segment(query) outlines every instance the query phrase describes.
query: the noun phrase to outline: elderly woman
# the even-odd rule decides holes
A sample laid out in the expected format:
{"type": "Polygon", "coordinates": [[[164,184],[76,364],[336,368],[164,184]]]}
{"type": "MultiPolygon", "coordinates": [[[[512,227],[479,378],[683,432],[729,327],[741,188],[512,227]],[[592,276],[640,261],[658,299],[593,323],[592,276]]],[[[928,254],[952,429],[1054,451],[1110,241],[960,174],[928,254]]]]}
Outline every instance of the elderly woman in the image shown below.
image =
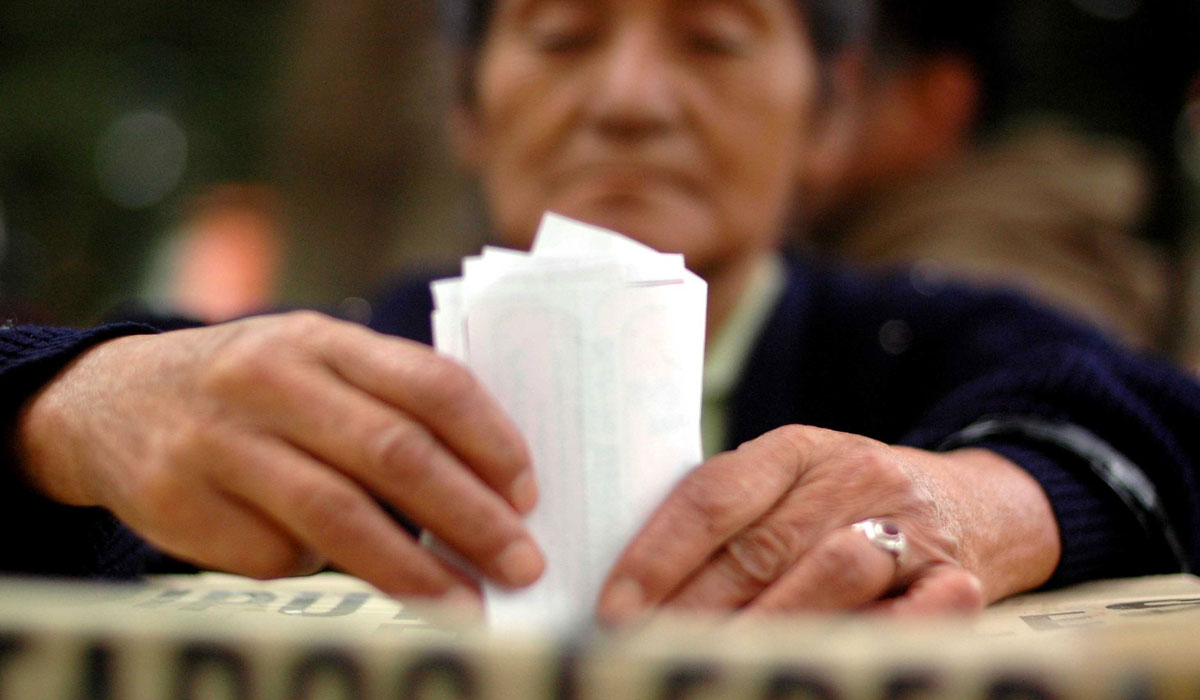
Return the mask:
{"type": "MultiPolygon", "coordinates": [[[[976,294],[917,274],[869,280],[777,254],[797,186],[809,172],[836,164],[841,54],[861,6],[845,0],[499,0],[473,4],[469,85],[456,119],[466,159],[483,184],[496,236],[510,245],[526,245],[546,209],[619,230],[662,250],[680,252],[711,287],[705,439],[735,449],[710,458],[681,482],[621,555],[596,606],[603,618],[622,619],[660,605],[745,611],[875,609],[900,613],[972,609],[1020,590],[1096,577],[1178,570],[1200,561],[1197,538],[1200,389],[1169,367],[1124,353],[1094,332],[1005,296],[976,294]]],[[[257,576],[293,575],[329,562],[395,595],[476,596],[469,580],[422,549],[387,513],[392,508],[447,541],[489,578],[510,587],[530,584],[545,565],[521,520],[538,498],[533,466],[516,430],[467,370],[428,349],[427,279],[396,285],[378,304],[373,331],[310,313],[261,317],[212,327],[174,330],[120,323],[86,331],[13,327],[0,335],[0,388],[13,436],[1,511],[10,536],[0,563],[8,571],[118,575],[160,569],[174,559],[257,576]]]]}

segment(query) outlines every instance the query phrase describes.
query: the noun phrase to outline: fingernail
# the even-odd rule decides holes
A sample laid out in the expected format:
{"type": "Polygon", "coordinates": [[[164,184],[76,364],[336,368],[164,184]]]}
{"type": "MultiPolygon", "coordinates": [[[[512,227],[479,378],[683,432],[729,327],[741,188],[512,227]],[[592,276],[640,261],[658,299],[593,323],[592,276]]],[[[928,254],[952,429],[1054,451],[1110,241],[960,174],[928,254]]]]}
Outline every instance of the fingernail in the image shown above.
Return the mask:
{"type": "Polygon", "coordinates": [[[504,582],[514,586],[523,586],[533,583],[541,574],[545,565],[544,559],[541,553],[533,543],[527,540],[520,540],[509,545],[495,560],[495,567],[499,572],[504,582]]]}
{"type": "Polygon", "coordinates": [[[510,485],[510,500],[518,512],[525,515],[532,511],[537,502],[538,491],[536,482],[531,471],[527,470],[516,477],[510,485]]]}
{"type": "Polygon", "coordinates": [[[620,578],[610,585],[602,598],[598,607],[598,612],[601,619],[607,622],[623,622],[637,616],[643,609],[645,605],[645,597],[641,585],[636,581],[630,578],[620,578]]]}

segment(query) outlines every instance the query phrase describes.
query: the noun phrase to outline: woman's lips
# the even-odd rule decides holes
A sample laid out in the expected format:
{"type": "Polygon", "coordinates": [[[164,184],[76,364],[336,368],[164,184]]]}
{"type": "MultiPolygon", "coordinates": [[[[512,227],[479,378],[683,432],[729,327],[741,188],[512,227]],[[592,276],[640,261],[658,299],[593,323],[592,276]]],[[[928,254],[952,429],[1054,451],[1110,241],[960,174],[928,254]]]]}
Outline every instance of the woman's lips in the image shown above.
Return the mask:
{"type": "Polygon", "coordinates": [[[679,170],[652,164],[630,163],[608,163],[601,162],[583,164],[565,170],[558,184],[573,189],[578,188],[593,189],[595,195],[628,196],[644,194],[660,189],[689,191],[693,189],[688,178],[682,174],[679,170]]]}

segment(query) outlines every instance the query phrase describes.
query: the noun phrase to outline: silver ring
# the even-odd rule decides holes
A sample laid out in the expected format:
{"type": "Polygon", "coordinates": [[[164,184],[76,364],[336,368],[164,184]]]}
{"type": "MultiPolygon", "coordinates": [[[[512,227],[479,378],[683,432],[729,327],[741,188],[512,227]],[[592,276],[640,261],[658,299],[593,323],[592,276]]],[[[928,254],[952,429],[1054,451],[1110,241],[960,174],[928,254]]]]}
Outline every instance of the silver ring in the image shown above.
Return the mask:
{"type": "Polygon", "coordinates": [[[870,518],[851,525],[852,529],[861,532],[872,545],[893,556],[898,570],[907,552],[907,539],[896,523],[885,519],[870,518]]]}

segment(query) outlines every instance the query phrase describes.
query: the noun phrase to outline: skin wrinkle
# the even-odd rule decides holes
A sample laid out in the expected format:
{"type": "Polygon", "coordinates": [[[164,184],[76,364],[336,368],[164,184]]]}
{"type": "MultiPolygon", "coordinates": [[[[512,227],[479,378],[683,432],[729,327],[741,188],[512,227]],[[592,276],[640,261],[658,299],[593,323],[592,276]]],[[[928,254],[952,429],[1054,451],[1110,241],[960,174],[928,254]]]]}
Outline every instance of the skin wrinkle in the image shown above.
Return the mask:
{"type": "Polygon", "coordinates": [[[949,537],[942,545],[948,547],[955,558],[963,558],[966,568],[978,571],[979,563],[964,557],[964,553],[958,543],[963,542],[968,534],[966,525],[950,515],[950,510],[943,504],[949,497],[945,490],[933,479],[902,457],[901,465],[912,481],[926,496],[924,503],[933,513],[935,520],[948,530],[949,537]]]}
{"type": "Polygon", "coordinates": [[[766,524],[751,526],[735,537],[726,547],[731,559],[739,565],[742,571],[757,583],[764,586],[775,580],[794,559],[793,553],[799,549],[791,542],[796,538],[783,535],[785,528],[773,528],[766,524]]]}
{"type": "MultiPolygon", "coordinates": [[[[538,578],[545,565],[515,509],[498,493],[529,468],[517,429],[483,388],[471,382],[443,395],[428,380],[449,366],[429,348],[312,314],[285,314],[107,343],[83,355],[33,401],[19,431],[30,475],[68,497],[95,499],[149,540],[211,568],[251,566],[245,547],[266,546],[286,561],[287,545],[270,545],[271,530],[243,517],[236,535],[229,534],[241,506],[218,496],[230,491],[343,569],[392,594],[447,594],[467,581],[416,544],[369,492],[460,550],[471,565],[513,585],[538,578]],[[311,414],[332,411],[366,432],[388,421],[413,420],[439,448],[396,447],[403,465],[372,463],[354,434],[311,414]],[[197,484],[221,484],[196,490],[205,519],[162,506],[197,484]],[[165,523],[141,523],[137,486],[149,483],[148,504],[165,523]],[[331,502],[348,513],[334,522],[319,510],[298,513],[296,505],[331,502]],[[431,409],[430,392],[448,404],[431,409]]],[[[512,9],[550,7],[568,0],[500,0],[477,66],[476,99],[463,114],[464,142],[485,187],[498,233],[509,245],[526,243],[545,209],[620,230],[660,250],[678,252],[711,286],[710,328],[718,327],[754,265],[775,252],[788,211],[826,136],[816,122],[820,68],[792,0],[707,0],[716,8],[756,7],[771,30],[747,35],[738,51],[727,52],[685,22],[692,0],[600,0],[603,27],[579,26],[582,38],[550,50],[530,38],[512,9]],[[674,172],[696,186],[679,187],[674,172]]],[[[621,619],[669,602],[672,594],[713,610],[861,608],[896,583],[894,561],[848,526],[866,517],[892,517],[911,539],[916,575],[909,608],[935,610],[994,599],[1044,582],[1057,563],[1057,530],[1045,495],[1026,472],[994,453],[967,450],[935,455],[805,425],[772,432],[703,464],[675,488],[615,564],[597,607],[602,618],[621,619]],[[749,526],[776,533],[793,561],[768,583],[737,575],[724,548],[749,526]],[[862,580],[850,582],[811,555],[832,549],[860,566],[862,580]]]]}
{"type": "MultiPolygon", "coordinates": [[[[327,418],[330,406],[350,425],[370,425],[383,409],[382,399],[395,398],[403,412],[406,396],[375,397],[372,387],[403,388],[395,369],[406,361],[374,363],[369,358],[418,353],[433,357],[430,349],[313,314],[289,314],[248,319],[218,326],[110,341],[83,355],[37,397],[22,423],[22,448],[36,482],[55,484],[51,496],[80,505],[102,504],[159,549],[206,567],[258,576],[291,573],[317,559],[296,543],[302,541],[344,569],[393,594],[433,595],[470,582],[419,548],[365,490],[368,483],[379,487],[380,467],[354,463],[362,449],[335,446],[350,436],[327,418]],[[367,358],[356,384],[345,382],[327,361],[331,343],[348,350],[346,362],[367,358]],[[330,504],[340,504],[336,519],[328,516],[330,504]]],[[[450,491],[454,498],[427,498],[447,505],[427,515],[430,528],[456,534],[444,520],[460,518],[473,537],[485,520],[490,538],[469,540],[496,551],[528,537],[516,514],[467,467],[455,461],[449,467],[450,481],[402,485],[390,489],[394,507],[412,511],[412,493],[450,491]]],[[[449,422],[440,432],[477,443],[462,452],[486,453],[485,445],[519,435],[497,408],[482,395],[442,397],[480,407],[480,420],[453,410],[421,425],[449,422]]],[[[528,551],[507,562],[505,574],[529,581],[541,571],[540,553],[528,551]]],[[[504,455],[491,455],[489,470],[515,476],[524,465],[503,463],[504,455]]],[[[480,391],[472,381],[464,391],[480,391]]],[[[475,561],[486,571],[489,561],[475,561]]]]}

